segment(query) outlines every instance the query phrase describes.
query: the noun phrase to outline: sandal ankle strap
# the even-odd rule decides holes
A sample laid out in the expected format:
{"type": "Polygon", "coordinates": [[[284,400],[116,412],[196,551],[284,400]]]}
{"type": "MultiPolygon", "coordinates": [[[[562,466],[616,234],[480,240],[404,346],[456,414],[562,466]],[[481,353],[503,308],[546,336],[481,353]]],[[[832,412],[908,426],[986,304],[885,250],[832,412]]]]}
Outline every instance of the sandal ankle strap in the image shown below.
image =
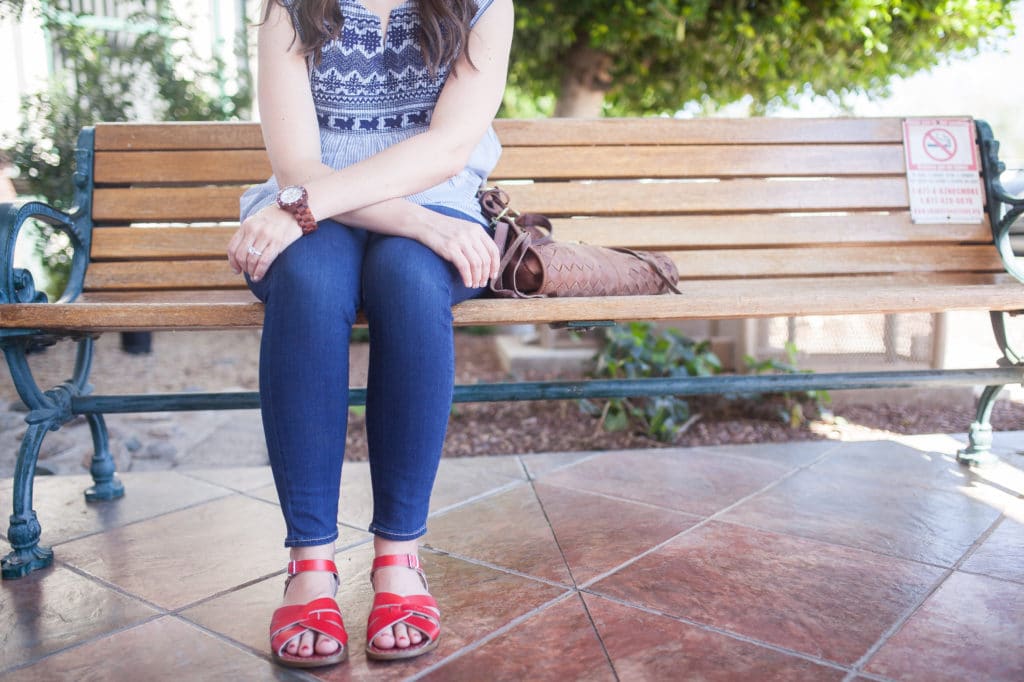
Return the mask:
{"type": "Polygon", "coordinates": [[[288,576],[291,577],[303,572],[312,571],[324,571],[333,573],[336,577],[338,573],[336,565],[332,560],[315,559],[291,561],[288,564],[288,576]]]}
{"type": "Polygon", "coordinates": [[[428,589],[426,575],[422,568],[418,555],[414,554],[395,554],[393,555],[384,555],[376,557],[373,561],[370,574],[371,584],[375,573],[378,569],[386,567],[401,567],[413,570],[418,574],[423,584],[425,589],[428,589]]]}

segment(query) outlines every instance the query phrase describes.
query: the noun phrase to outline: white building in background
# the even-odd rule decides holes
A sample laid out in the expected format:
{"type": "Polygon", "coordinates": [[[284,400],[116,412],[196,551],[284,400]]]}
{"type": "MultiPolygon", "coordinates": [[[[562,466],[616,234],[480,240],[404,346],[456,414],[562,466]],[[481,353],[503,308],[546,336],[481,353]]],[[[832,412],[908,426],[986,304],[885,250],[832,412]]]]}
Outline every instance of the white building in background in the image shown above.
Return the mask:
{"type": "MultiPolygon", "coordinates": [[[[238,60],[235,55],[236,37],[242,34],[258,11],[259,0],[58,0],[44,3],[65,9],[69,18],[80,15],[76,21],[105,30],[115,31],[125,29],[125,16],[158,2],[167,2],[176,15],[191,28],[191,48],[199,58],[208,58],[216,52],[234,70],[238,60]]],[[[27,7],[21,18],[0,18],[0,136],[12,133],[18,128],[20,115],[19,108],[22,96],[43,89],[55,67],[54,50],[38,16],[41,0],[26,0],[27,7]]]]}

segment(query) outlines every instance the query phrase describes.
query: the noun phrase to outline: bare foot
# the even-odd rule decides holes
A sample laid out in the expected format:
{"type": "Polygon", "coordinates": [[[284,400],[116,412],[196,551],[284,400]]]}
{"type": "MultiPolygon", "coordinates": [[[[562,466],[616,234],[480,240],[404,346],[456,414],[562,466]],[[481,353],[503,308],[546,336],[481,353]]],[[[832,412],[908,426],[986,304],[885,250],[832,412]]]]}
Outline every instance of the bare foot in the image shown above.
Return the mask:
{"type": "MultiPolygon", "coordinates": [[[[402,566],[392,566],[378,569],[373,576],[373,586],[375,593],[388,592],[404,596],[430,594],[415,570],[402,566]]],[[[373,640],[373,646],[380,649],[407,648],[420,644],[423,640],[423,634],[415,628],[409,628],[402,622],[392,628],[384,631],[373,640]]],[[[375,556],[395,554],[418,554],[418,541],[396,542],[375,538],[375,556]]]]}
{"type": "MultiPolygon", "coordinates": [[[[334,598],[338,586],[332,573],[325,571],[306,571],[292,577],[288,584],[282,605],[305,604],[313,600],[324,597],[334,598]]],[[[341,646],[337,640],[308,630],[298,638],[290,642],[284,649],[289,654],[302,657],[317,655],[325,656],[335,654],[341,646]]],[[[291,560],[320,559],[334,559],[334,545],[309,548],[293,548],[291,552],[291,560]]]]}

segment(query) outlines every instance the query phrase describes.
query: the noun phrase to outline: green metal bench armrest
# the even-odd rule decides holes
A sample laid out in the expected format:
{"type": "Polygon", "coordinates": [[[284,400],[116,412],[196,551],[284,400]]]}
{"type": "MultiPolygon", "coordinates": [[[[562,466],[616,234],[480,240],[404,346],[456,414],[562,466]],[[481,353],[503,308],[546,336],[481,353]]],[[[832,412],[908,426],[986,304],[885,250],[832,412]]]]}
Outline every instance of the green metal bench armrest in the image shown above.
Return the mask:
{"type": "Polygon", "coordinates": [[[1015,222],[1024,214],[1024,197],[1013,196],[1006,190],[1001,181],[1001,175],[1005,170],[1005,164],[998,158],[999,146],[988,123],[983,121],[976,121],[980,148],[982,156],[983,178],[987,205],[994,242],[1006,271],[1024,283],[1024,267],[1013,251],[1010,236],[1010,231],[1015,222]]]}
{"type": "Polygon", "coordinates": [[[88,242],[77,227],[73,216],[41,202],[31,201],[0,204],[0,303],[44,303],[48,300],[46,294],[36,290],[33,278],[29,271],[14,266],[14,257],[17,240],[22,228],[29,219],[37,219],[57,228],[69,237],[73,250],[72,269],[68,285],[59,302],[71,302],[81,293],[85,270],[88,262],[88,242]]]}

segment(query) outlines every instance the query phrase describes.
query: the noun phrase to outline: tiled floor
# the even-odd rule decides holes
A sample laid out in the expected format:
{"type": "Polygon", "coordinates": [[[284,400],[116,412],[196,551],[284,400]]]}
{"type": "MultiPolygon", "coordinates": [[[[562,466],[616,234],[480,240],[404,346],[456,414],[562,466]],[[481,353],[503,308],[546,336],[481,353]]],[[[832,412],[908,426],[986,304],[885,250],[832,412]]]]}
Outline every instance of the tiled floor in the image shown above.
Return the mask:
{"type": "MultiPolygon", "coordinates": [[[[362,462],[345,466],[338,562],[343,574],[339,598],[353,645],[349,663],[304,674],[270,664],[265,630],[282,588],[285,553],[280,544],[283,528],[268,469],[217,469],[124,475],[128,493],[120,502],[87,505],[82,498],[86,477],[38,478],[34,504],[57,559],[54,568],[0,586],[0,678],[14,680],[198,680],[320,679],[541,680],[1023,680],[1024,662],[1024,432],[996,434],[1001,463],[973,472],[952,460],[959,439],[933,435],[874,442],[833,442],[443,460],[423,559],[444,614],[441,646],[432,654],[404,663],[368,663],[362,652],[369,599],[368,470],[362,462]]],[[[10,508],[11,480],[0,481],[0,506],[10,508]]]]}

